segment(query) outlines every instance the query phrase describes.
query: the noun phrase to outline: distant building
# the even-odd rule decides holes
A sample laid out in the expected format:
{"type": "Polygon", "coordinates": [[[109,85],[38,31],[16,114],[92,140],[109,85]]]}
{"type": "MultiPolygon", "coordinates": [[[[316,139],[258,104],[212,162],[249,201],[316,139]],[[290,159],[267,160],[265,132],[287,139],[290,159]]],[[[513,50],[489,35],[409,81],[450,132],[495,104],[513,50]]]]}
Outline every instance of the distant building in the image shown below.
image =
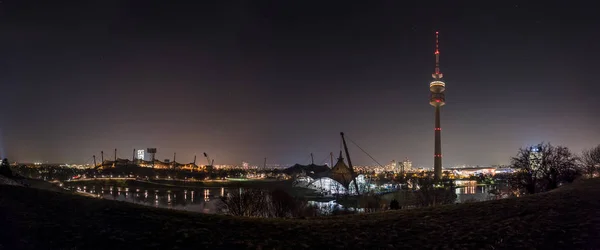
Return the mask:
{"type": "Polygon", "coordinates": [[[137,159],[142,160],[142,161],[145,160],[145,150],[141,149],[137,150],[137,159]]]}
{"type": "Polygon", "coordinates": [[[398,168],[397,166],[398,166],[397,162],[394,160],[393,160],[385,167],[385,171],[388,172],[396,172],[398,168]]]}
{"type": "Polygon", "coordinates": [[[536,169],[540,168],[542,161],[542,149],[540,145],[536,146],[534,146],[530,148],[529,161],[529,163],[531,167],[533,170],[538,170],[536,169]]]}
{"type": "Polygon", "coordinates": [[[387,172],[400,173],[402,170],[402,164],[401,162],[397,162],[394,160],[393,159],[389,165],[388,165],[386,170],[387,172]]]}
{"type": "Polygon", "coordinates": [[[412,171],[412,162],[406,158],[402,163],[402,168],[403,168],[402,170],[406,172],[408,171],[412,171]]]}

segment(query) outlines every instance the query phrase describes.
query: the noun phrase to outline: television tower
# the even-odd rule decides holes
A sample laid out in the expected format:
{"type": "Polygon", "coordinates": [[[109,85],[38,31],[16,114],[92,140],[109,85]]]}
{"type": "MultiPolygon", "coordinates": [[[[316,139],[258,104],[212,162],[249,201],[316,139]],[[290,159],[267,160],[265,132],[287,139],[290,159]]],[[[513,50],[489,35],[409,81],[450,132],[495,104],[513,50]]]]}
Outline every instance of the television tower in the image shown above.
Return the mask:
{"type": "Polygon", "coordinates": [[[440,120],[441,106],[445,105],[445,84],[442,79],[443,75],[440,71],[439,54],[440,56],[439,47],[439,33],[440,32],[436,31],[436,48],[434,53],[435,57],[435,72],[432,74],[433,80],[430,84],[430,105],[435,106],[435,123],[434,134],[435,138],[434,155],[434,176],[435,180],[440,180],[442,175],[442,164],[441,141],[441,129],[440,120]]]}

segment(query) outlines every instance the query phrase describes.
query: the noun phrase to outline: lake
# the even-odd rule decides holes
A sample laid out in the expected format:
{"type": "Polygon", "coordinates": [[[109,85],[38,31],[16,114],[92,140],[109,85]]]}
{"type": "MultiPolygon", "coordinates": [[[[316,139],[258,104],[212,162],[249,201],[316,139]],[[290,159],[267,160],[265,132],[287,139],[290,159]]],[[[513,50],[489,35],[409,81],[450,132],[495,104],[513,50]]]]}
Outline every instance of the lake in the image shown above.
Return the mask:
{"type": "MultiPolygon", "coordinates": [[[[233,187],[201,187],[193,188],[171,187],[164,188],[130,187],[125,187],[102,185],[88,185],[71,183],[65,188],[99,198],[128,202],[143,205],[163,208],[174,209],[210,214],[219,213],[220,209],[220,199],[230,192],[239,190],[239,188],[233,187]]],[[[457,198],[457,202],[460,203],[473,200],[478,201],[487,201],[489,196],[488,191],[494,187],[490,186],[479,186],[475,183],[471,182],[458,182],[456,190],[457,198]]],[[[324,214],[328,214],[335,209],[342,209],[343,207],[334,201],[309,201],[310,204],[318,207],[319,211],[324,214]]]]}
{"type": "Polygon", "coordinates": [[[219,205],[220,197],[224,197],[231,188],[217,187],[189,189],[179,188],[166,188],[153,189],[145,188],[125,187],[85,185],[74,185],[68,187],[68,189],[79,192],[88,194],[99,198],[122,201],[138,204],[157,207],[182,210],[204,213],[217,213],[219,209],[219,205]]]}
{"type": "Polygon", "coordinates": [[[484,201],[488,200],[492,197],[488,192],[496,187],[493,185],[478,185],[476,181],[470,180],[458,180],[454,182],[457,187],[455,190],[457,197],[456,202],[461,203],[468,201],[484,201]]]}

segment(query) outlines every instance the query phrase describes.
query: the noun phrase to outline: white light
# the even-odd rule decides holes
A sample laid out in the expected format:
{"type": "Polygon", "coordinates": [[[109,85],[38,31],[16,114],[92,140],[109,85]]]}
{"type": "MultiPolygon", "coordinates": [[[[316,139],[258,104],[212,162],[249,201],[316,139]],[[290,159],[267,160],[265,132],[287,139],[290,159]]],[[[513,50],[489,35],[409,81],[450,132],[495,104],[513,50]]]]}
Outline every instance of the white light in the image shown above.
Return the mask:
{"type": "Polygon", "coordinates": [[[445,86],[445,83],[441,81],[433,81],[430,83],[430,87],[433,86],[445,86]]]}
{"type": "Polygon", "coordinates": [[[141,149],[140,149],[138,150],[137,151],[137,159],[144,160],[145,160],[145,150],[141,149]]]}

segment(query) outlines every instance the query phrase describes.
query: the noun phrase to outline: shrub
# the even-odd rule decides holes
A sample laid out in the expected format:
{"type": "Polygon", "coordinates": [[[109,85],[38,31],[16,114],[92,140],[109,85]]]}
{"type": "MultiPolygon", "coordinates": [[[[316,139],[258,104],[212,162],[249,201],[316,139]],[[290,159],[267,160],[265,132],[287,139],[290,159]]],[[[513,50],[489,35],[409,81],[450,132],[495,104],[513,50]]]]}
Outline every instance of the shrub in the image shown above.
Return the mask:
{"type": "Polygon", "coordinates": [[[418,179],[419,189],[415,193],[415,197],[418,205],[424,207],[429,206],[433,206],[446,204],[450,204],[455,202],[457,197],[454,186],[451,182],[442,183],[434,181],[432,178],[426,177],[418,179]]]}
{"type": "Polygon", "coordinates": [[[398,201],[399,200],[393,199],[390,203],[390,209],[392,210],[396,210],[401,209],[400,205],[398,201]]]}
{"type": "Polygon", "coordinates": [[[382,196],[372,193],[367,193],[362,195],[359,199],[359,205],[360,207],[365,209],[365,212],[376,212],[382,210],[387,207],[387,203],[380,197],[382,196]]]}
{"type": "Polygon", "coordinates": [[[7,159],[5,158],[4,158],[1,163],[0,168],[0,175],[2,175],[6,177],[13,177],[12,170],[11,172],[10,166],[7,159]]]}

